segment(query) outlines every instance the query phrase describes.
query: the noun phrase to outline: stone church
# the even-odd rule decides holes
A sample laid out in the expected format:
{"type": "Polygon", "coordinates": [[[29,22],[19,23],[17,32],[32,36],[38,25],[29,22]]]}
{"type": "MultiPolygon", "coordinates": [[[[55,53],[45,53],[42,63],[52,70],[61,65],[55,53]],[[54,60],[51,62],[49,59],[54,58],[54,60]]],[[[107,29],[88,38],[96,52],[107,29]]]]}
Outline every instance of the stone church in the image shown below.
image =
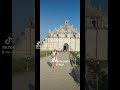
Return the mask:
{"type": "Polygon", "coordinates": [[[90,0],[85,0],[85,41],[86,45],[85,43],[86,51],[85,50],[86,54],[86,59],[90,58],[94,58],[96,61],[96,59],[101,60],[108,60],[108,16],[104,14],[106,13],[103,12],[102,6],[100,3],[98,7],[96,7],[96,6],[92,4],[90,0]]]}
{"type": "Polygon", "coordinates": [[[33,16],[28,23],[24,31],[22,32],[21,33],[17,40],[17,42],[16,40],[14,44],[13,47],[14,45],[12,56],[14,58],[23,58],[32,57],[32,59],[35,55],[35,15],[33,15],[33,16]]]}
{"type": "Polygon", "coordinates": [[[51,51],[55,49],[59,50],[59,51],[63,50],[68,51],[80,51],[80,34],[77,30],[77,29],[74,28],[73,25],[69,25],[69,24],[68,20],[65,20],[64,25],[57,28],[56,28],[52,31],[49,30],[49,32],[47,36],[42,43],[40,47],[40,50],[44,50],[48,51],[47,50],[51,51]]]}

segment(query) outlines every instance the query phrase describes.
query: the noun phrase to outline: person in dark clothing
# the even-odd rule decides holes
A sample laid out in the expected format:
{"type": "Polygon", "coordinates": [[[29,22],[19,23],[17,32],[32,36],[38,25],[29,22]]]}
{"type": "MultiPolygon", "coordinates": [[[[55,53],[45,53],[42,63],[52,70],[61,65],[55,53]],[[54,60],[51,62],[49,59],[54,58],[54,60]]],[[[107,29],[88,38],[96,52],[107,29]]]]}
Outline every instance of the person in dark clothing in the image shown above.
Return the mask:
{"type": "Polygon", "coordinates": [[[70,63],[73,68],[73,61],[74,59],[73,54],[74,53],[70,52],[70,57],[69,55],[70,61],[70,63]]]}

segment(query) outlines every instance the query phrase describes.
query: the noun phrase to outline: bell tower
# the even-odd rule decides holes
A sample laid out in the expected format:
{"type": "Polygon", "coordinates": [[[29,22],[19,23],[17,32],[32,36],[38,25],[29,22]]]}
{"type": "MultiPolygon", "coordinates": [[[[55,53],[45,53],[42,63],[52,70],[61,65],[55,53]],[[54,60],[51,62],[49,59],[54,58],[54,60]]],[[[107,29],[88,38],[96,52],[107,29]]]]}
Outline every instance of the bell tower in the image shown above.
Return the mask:
{"type": "Polygon", "coordinates": [[[68,20],[65,20],[65,25],[64,26],[65,30],[67,30],[69,25],[69,24],[68,20]]]}

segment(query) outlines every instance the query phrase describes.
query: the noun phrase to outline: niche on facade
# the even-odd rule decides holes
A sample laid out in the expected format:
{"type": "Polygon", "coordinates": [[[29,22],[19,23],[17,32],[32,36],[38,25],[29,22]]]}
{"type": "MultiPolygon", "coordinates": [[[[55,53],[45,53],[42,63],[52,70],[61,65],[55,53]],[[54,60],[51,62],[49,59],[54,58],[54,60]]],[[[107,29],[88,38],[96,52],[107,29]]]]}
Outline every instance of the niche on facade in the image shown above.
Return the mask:
{"type": "Polygon", "coordinates": [[[96,22],[95,20],[92,20],[92,24],[95,29],[97,27],[96,22]]]}
{"type": "Polygon", "coordinates": [[[21,32],[21,36],[24,36],[25,34],[25,32],[21,32]]]}
{"type": "Polygon", "coordinates": [[[57,35],[57,39],[59,37],[58,33],[57,35]]]}
{"type": "Polygon", "coordinates": [[[73,35],[74,39],[76,36],[74,33],[73,35]]]}

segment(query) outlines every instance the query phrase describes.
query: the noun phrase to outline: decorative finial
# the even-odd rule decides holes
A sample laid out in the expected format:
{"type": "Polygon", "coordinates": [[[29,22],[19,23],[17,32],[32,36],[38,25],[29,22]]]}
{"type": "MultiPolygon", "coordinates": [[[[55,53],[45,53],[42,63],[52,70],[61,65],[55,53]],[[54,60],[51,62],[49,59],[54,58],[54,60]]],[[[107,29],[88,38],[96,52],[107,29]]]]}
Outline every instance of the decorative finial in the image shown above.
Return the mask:
{"type": "Polygon", "coordinates": [[[99,10],[102,11],[102,7],[100,3],[99,6],[99,10]]]}
{"type": "Polygon", "coordinates": [[[65,20],[65,24],[68,24],[68,20],[65,20]]]}
{"type": "Polygon", "coordinates": [[[51,32],[50,28],[49,30],[49,34],[51,32]]]}

